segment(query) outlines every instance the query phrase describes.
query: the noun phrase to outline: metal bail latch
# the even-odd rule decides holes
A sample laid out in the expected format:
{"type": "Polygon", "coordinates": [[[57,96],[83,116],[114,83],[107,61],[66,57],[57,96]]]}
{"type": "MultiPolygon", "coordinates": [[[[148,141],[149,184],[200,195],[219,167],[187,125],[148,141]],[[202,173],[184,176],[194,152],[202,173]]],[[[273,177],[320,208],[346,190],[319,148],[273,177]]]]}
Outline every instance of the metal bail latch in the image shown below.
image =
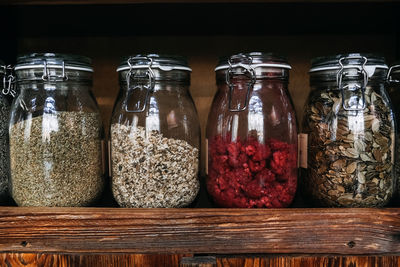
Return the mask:
{"type": "Polygon", "coordinates": [[[228,71],[226,73],[226,82],[229,87],[229,95],[228,93],[229,101],[229,111],[234,112],[238,112],[246,110],[248,103],[251,90],[255,82],[256,78],[255,72],[252,66],[252,57],[241,54],[237,54],[239,55],[234,55],[230,57],[228,61],[229,67],[228,71]],[[237,109],[232,107],[232,96],[235,85],[230,81],[235,75],[244,75],[249,76],[250,80],[247,85],[247,89],[245,101],[243,107],[237,109]],[[237,68],[239,67],[243,68],[243,73],[237,74],[233,71],[233,68],[237,68]]]}
{"type": "Polygon", "coordinates": [[[147,84],[145,85],[136,85],[132,88],[135,89],[145,89],[146,91],[143,107],[141,108],[136,109],[132,110],[128,109],[128,105],[127,105],[129,96],[126,100],[125,106],[125,110],[126,112],[130,112],[137,113],[145,111],[150,95],[153,91],[155,84],[155,77],[154,73],[152,69],[153,59],[148,57],[132,57],[127,60],[127,63],[130,69],[126,75],[127,87],[128,94],[129,94],[131,83],[131,79],[140,79],[147,78],[148,80],[147,84]],[[144,76],[138,76],[139,71],[133,69],[133,65],[132,62],[134,61],[138,61],[140,60],[144,60],[148,61],[148,67],[144,76]]]}
{"type": "Polygon", "coordinates": [[[367,62],[367,58],[363,56],[349,56],[340,58],[339,63],[341,67],[337,74],[337,81],[338,87],[341,93],[342,99],[342,106],[344,110],[349,111],[362,111],[366,108],[365,94],[365,90],[368,83],[368,74],[365,68],[367,62]],[[360,108],[357,101],[357,107],[353,109],[350,105],[346,105],[345,100],[345,96],[344,92],[346,89],[350,91],[354,91],[361,90],[362,98],[362,104],[360,108]],[[349,71],[345,71],[345,67],[343,61],[349,60],[352,59],[362,59],[363,61],[360,66],[354,66],[354,65],[347,67],[347,69],[351,68],[354,69],[354,68],[358,69],[357,75],[352,75],[349,71]],[[349,84],[343,85],[343,77],[357,77],[362,74],[363,81],[361,86],[358,84],[354,84],[353,83],[351,87],[349,84]]]}
{"type": "Polygon", "coordinates": [[[6,95],[10,95],[13,97],[17,96],[16,95],[15,86],[15,77],[13,74],[13,72],[14,68],[10,65],[2,67],[4,68],[3,85],[2,94],[6,95]]]}
{"type": "Polygon", "coordinates": [[[42,80],[45,81],[51,81],[55,82],[60,81],[67,81],[68,79],[68,78],[65,72],[65,63],[66,62],[62,61],[62,75],[51,75],[49,69],[47,62],[47,60],[44,60],[43,63],[43,71],[42,80]]]}
{"type": "Polygon", "coordinates": [[[393,80],[391,75],[393,71],[399,69],[400,67],[400,65],[393,65],[395,66],[391,66],[389,70],[387,75],[386,82],[391,83],[400,83],[400,80],[393,80]]]}

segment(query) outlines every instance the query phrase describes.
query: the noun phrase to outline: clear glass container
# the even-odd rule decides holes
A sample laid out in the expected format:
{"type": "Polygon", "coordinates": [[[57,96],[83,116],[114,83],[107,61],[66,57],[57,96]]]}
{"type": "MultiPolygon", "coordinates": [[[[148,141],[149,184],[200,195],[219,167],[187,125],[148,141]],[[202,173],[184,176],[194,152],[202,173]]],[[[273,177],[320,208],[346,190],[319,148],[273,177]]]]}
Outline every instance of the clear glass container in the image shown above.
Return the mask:
{"type": "Polygon", "coordinates": [[[306,104],[303,122],[303,131],[304,149],[302,155],[306,156],[301,165],[304,196],[317,206],[340,207],[378,207],[383,206],[391,200],[395,184],[393,172],[395,136],[395,124],[392,109],[385,88],[386,77],[388,68],[383,58],[367,54],[345,54],[313,59],[310,74],[310,84],[312,89],[306,104]]]}
{"type": "Polygon", "coordinates": [[[198,176],[200,140],[200,128],[196,108],[189,92],[191,70],[184,57],[153,54],[132,56],[123,60],[117,70],[119,74],[120,88],[119,94],[115,104],[112,116],[110,134],[112,190],[114,197],[120,206],[125,207],[152,208],[165,208],[186,207],[194,201],[199,191],[200,186],[198,176]]]}
{"type": "Polygon", "coordinates": [[[396,140],[395,145],[395,153],[394,157],[395,161],[395,173],[396,185],[395,201],[400,204],[400,126],[400,67],[400,61],[391,66],[388,72],[387,79],[388,84],[387,89],[392,105],[397,127],[396,128],[396,132],[395,136],[396,140]]]}
{"type": "Polygon", "coordinates": [[[297,186],[297,125],[295,111],[288,91],[289,65],[285,59],[272,54],[254,52],[241,54],[221,59],[216,69],[216,78],[218,89],[213,101],[207,124],[207,136],[208,158],[206,170],[207,176],[206,182],[209,195],[218,206],[225,207],[254,208],[271,208],[286,207],[290,205],[295,195],[297,186]]]}
{"type": "Polygon", "coordinates": [[[8,187],[10,171],[9,162],[9,143],[8,128],[10,112],[10,107],[12,98],[15,94],[13,87],[14,81],[14,77],[10,71],[11,71],[10,67],[6,66],[3,61],[0,61],[0,203],[5,204],[9,204],[9,192],[8,187]]]}
{"type": "Polygon", "coordinates": [[[90,59],[82,56],[45,53],[47,54],[31,54],[18,57],[15,69],[17,80],[17,84],[20,94],[13,102],[11,109],[11,116],[9,128],[10,140],[11,180],[11,194],[16,203],[20,206],[87,206],[95,202],[101,194],[104,186],[103,150],[104,138],[102,123],[95,99],[91,91],[93,70],[90,59]]]}

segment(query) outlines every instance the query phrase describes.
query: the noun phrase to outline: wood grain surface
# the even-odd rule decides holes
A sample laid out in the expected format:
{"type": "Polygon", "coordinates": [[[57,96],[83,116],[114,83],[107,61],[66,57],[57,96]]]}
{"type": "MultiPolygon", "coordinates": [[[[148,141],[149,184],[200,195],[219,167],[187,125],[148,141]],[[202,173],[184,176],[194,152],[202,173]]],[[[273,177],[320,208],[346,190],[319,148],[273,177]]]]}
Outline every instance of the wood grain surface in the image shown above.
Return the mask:
{"type": "Polygon", "coordinates": [[[217,258],[217,262],[216,266],[221,267],[258,267],[262,266],[267,267],[396,267],[400,266],[400,257],[396,256],[338,256],[326,255],[324,256],[279,256],[241,257],[217,258]]]}
{"type": "Polygon", "coordinates": [[[165,254],[159,255],[127,254],[84,255],[70,254],[46,254],[42,253],[38,254],[22,253],[2,253],[0,256],[0,266],[25,267],[31,267],[35,266],[46,267],[106,267],[110,266],[117,267],[145,266],[156,267],[170,266],[189,267],[396,267],[400,266],[400,256],[351,256],[313,255],[299,255],[295,256],[285,255],[262,255],[254,256],[250,255],[234,256],[208,257],[215,260],[204,261],[203,257],[188,257],[188,255],[169,255],[165,254]]]}
{"type": "Polygon", "coordinates": [[[42,253],[38,254],[20,253],[2,253],[0,256],[0,266],[15,267],[21,266],[32,267],[36,266],[45,267],[107,267],[111,266],[115,267],[120,266],[156,266],[154,267],[163,266],[179,266],[181,258],[185,255],[156,255],[128,254],[124,255],[120,254],[91,255],[51,254],[46,254],[42,253]]]}
{"type": "Polygon", "coordinates": [[[135,209],[101,208],[27,208],[5,207],[0,209],[0,252],[44,252],[67,253],[148,253],[173,254],[200,253],[215,254],[272,253],[306,253],[363,254],[400,253],[400,209],[287,209],[267,210],[255,209],[251,210],[231,209],[135,209]]]}

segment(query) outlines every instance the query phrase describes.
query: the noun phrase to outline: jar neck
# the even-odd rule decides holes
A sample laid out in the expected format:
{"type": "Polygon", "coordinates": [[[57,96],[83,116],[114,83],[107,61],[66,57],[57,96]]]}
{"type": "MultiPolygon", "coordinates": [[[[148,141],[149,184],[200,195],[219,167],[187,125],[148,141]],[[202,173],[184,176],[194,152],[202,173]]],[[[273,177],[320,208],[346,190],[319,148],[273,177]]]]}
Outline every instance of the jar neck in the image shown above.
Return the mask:
{"type": "MultiPolygon", "coordinates": [[[[251,80],[247,79],[233,79],[231,80],[231,84],[233,87],[234,91],[241,91],[249,89],[252,91],[266,91],[275,90],[288,89],[288,81],[286,80],[272,79],[256,79],[252,85],[251,80]]],[[[228,93],[230,89],[230,87],[226,81],[225,81],[219,80],[221,81],[217,81],[218,90],[224,92],[224,93],[228,93]]]]}
{"type": "Polygon", "coordinates": [[[120,81],[120,89],[125,92],[127,91],[134,91],[138,89],[142,90],[147,88],[151,89],[152,92],[165,91],[177,93],[188,93],[189,91],[189,84],[184,82],[172,81],[155,81],[153,87],[148,87],[150,84],[147,82],[140,82],[130,83],[129,88],[129,90],[126,81],[120,81]]]}
{"type": "MultiPolygon", "coordinates": [[[[319,85],[328,85],[333,88],[334,86],[339,87],[338,80],[341,79],[343,83],[347,84],[351,83],[356,84],[364,84],[364,78],[363,74],[356,69],[349,69],[344,73],[340,76],[339,70],[330,70],[314,72],[310,73],[310,86],[316,87],[319,85]]],[[[387,69],[383,69],[377,68],[372,74],[368,74],[366,81],[367,85],[370,85],[384,83],[386,82],[387,74],[387,69]]]]}
{"type": "Polygon", "coordinates": [[[92,84],[88,82],[78,82],[74,81],[62,82],[55,82],[33,81],[25,81],[23,82],[19,81],[17,85],[18,85],[18,89],[22,92],[20,93],[27,92],[50,91],[61,92],[77,90],[84,92],[90,91],[92,84]]]}
{"type": "Polygon", "coordinates": [[[170,83],[171,84],[181,84],[189,86],[190,84],[190,71],[177,70],[163,71],[159,69],[153,68],[155,69],[151,69],[151,76],[148,69],[135,69],[129,70],[119,71],[119,79],[120,85],[127,84],[129,78],[129,84],[142,83],[150,83],[151,81],[155,83],[161,84],[165,83],[166,84],[170,83]]]}
{"type": "Polygon", "coordinates": [[[32,69],[28,69],[20,70],[16,71],[17,84],[28,83],[43,83],[66,84],[71,83],[92,84],[93,73],[88,71],[82,71],[78,70],[64,69],[64,71],[61,69],[50,68],[46,70],[39,68],[32,69]]]}
{"type": "MultiPolygon", "coordinates": [[[[261,83],[266,80],[271,81],[275,81],[288,82],[289,78],[289,69],[280,68],[264,67],[259,67],[254,69],[254,77],[255,82],[261,83]]],[[[243,73],[242,69],[237,68],[231,70],[230,80],[233,82],[250,81],[252,77],[248,75],[242,75],[243,73]]],[[[225,69],[216,71],[216,77],[217,85],[224,84],[222,83],[227,83],[227,75],[228,69],[225,69]]]]}

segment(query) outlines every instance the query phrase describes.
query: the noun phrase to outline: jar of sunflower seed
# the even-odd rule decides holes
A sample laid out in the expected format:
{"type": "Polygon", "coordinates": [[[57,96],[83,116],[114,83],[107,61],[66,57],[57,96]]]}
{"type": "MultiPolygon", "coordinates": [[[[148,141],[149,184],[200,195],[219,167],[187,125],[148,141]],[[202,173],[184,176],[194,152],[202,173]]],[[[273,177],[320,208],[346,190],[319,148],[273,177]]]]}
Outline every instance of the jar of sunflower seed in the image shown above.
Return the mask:
{"type": "Polygon", "coordinates": [[[144,208],[177,208],[189,206],[196,198],[200,188],[200,183],[198,178],[200,138],[200,128],[195,106],[189,91],[191,69],[184,57],[174,55],[140,54],[127,57],[123,60],[117,70],[119,74],[120,86],[120,92],[113,110],[110,132],[110,158],[113,196],[121,207],[144,208]]]}
{"type": "Polygon", "coordinates": [[[303,177],[302,190],[305,196],[315,204],[319,206],[338,207],[380,207],[386,205],[391,199],[395,188],[394,169],[395,127],[393,112],[385,88],[388,68],[383,57],[367,54],[347,54],[313,59],[310,74],[310,84],[312,88],[306,106],[303,121],[303,132],[300,136],[300,165],[303,177]]]}

